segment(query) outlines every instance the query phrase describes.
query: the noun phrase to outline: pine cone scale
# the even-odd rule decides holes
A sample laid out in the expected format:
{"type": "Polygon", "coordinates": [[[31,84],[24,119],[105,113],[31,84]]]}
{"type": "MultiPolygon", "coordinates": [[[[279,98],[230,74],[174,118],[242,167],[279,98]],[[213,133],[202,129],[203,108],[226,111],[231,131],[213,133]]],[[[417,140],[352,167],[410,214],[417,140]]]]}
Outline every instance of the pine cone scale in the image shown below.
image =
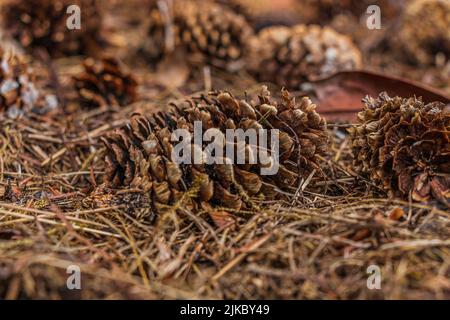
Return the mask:
{"type": "Polygon", "coordinates": [[[182,0],[174,2],[169,15],[162,11],[160,7],[154,6],[150,15],[154,18],[149,21],[148,35],[149,39],[145,45],[144,51],[148,56],[150,60],[160,60],[165,56],[180,50],[185,51],[185,57],[193,64],[210,64],[220,68],[233,69],[241,66],[248,49],[247,42],[253,33],[252,29],[241,15],[218,3],[211,1],[182,0]],[[173,46],[168,46],[166,42],[169,37],[172,41],[173,46]]]}

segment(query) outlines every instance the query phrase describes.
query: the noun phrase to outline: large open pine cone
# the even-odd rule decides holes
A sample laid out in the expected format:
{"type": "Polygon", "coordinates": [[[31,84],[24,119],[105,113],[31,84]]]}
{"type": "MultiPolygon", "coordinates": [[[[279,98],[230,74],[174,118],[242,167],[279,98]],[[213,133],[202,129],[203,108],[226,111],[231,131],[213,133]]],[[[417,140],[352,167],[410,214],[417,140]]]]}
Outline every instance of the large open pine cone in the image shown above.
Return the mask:
{"type": "Polygon", "coordinates": [[[210,64],[222,68],[234,70],[243,67],[243,60],[248,48],[247,44],[253,33],[252,29],[246,21],[244,16],[236,13],[227,7],[211,1],[185,0],[177,0],[173,1],[159,1],[152,8],[149,19],[148,39],[145,45],[145,52],[151,60],[161,59],[164,55],[169,54],[176,50],[185,50],[187,59],[196,64],[210,64]]]}
{"type": "Polygon", "coordinates": [[[110,57],[99,60],[89,58],[84,60],[83,65],[85,70],[84,73],[74,77],[76,89],[80,98],[82,105],[88,108],[111,106],[125,106],[135,101],[137,94],[137,81],[133,75],[125,71],[123,66],[115,58],[110,57]]]}
{"type": "Polygon", "coordinates": [[[39,86],[35,85],[35,78],[31,69],[22,57],[11,52],[6,52],[0,46],[0,115],[4,114],[8,117],[14,119],[20,117],[25,113],[32,110],[43,110],[50,101],[50,96],[45,96],[39,86]]]}
{"type": "MultiPolygon", "coordinates": [[[[251,207],[249,200],[253,196],[272,198],[278,194],[275,188],[287,190],[291,187],[296,187],[301,178],[306,179],[314,169],[320,170],[319,163],[327,148],[326,123],[315,110],[315,105],[306,97],[297,102],[284,90],[280,100],[272,98],[267,88],[263,87],[258,102],[249,102],[237,99],[227,92],[219,92],[187,100],[183,104],[172,106],[171,111],[147,118],[140,116],[132,117],[130,125],[109,134],[103,140],[107,148],[106,163],[106,183],[111,187],[125,186],[139,188],[151,194],[156,208],[173,204],[187,191],[193,188],[197,191],[193,206],[202,202],[210,202],[215,205],[236,209],[243,207],[251,207]],[[172,157],[172,151],[177,142],[171,142],[171,134],[177,129],[188,129],[192,134],[194,121],[200,121],[203,133],[208,129],[214,128],[225,134],[226,129],[279,129],[279,171],[274,175],[260,175],[261,163],[253,164],[215,164],[177,164],[172,157]]],[[[250,145],[248,141],[245,147],[237,148],[236,152],[244,152],[248,160],[251,146],[260,147],[259,143],[250,145]]],[[[200,151],[192,145],[193,153],[200,151]]],[[[272,144],[268,142],[268,150],[272,144]]]]}
{"type": "Polygon", "coordinates": [[[376,99],[368,97],[364,100],[365,105],[363,111],[359,113],[359,124],[350,130],[353,140],[353,147],[355,158],[355,169],[370,176],[373,181],[380,184],[393,195],[408,197],[410,193],[413,200],[424,201],[435,198],[447,204],[450,197],[450,108],[439,102],[426,104],[416,98],[402,98],[398,97],[390,98],[385,92],[376,99]]]}
{"type": "Polygon", "coordinates": [[[51,56],[58,57],[67,55],[82,54],[91,51],[96,45],[102,22],[101,15],[95,0],[5,0],[0,6],[1,18],[3,27],[6,33],[18,41],[26,48],[31,51],[36,48],[45,48],[51,56]],[[79,5],[81,12],[81,29],[69,30],[66,23],[70,15],[67,12],[67,8],[72,5],[79,5]]]}
{"type": "Polygon", "coordinates": [[[252,73],[261,81],[266,81],[297,90],[302,83],[331,74],[338,71],[359,68],[361,64],[361,53],[349,37],[342,35],[327,27],[322,27],[315,25],[298,25],[293,27],[272,27],[262,30],[252,42],[252,53],[249,57],[249,63],[252,73]]]}
{"type": "Polygon", "coordinates": [[[434,63],[436,54],[441,53],[445,55],[446,59],[450,59],[450,0],[414,0],[407,6],[402,18],[399,30],[399,42],[400,48],[404,50],[413,61],[425,64],[430,64],[434,63]]]}

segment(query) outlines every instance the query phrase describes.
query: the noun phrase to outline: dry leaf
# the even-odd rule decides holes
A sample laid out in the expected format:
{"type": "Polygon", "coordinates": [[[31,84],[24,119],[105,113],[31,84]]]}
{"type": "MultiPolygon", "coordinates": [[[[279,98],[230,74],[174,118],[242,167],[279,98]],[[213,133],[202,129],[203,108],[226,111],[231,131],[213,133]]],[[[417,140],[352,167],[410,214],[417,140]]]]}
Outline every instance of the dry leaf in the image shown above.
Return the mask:
{"type": "Polygon", "coordinates": [[[314,103],[318,105],[317,109],[319,113],[325,116],[328,121],[352,121],[356,120],[357,114],[362,108],[362,99],[367,95],[376,97],[382,92],[387,92],[389,96],[418,97],[422,97],[424,103],[439,101],[445,103],[450,103],[450,97],[444,93],[428,86],[405,78],[390,76],[370,71],[343,71],[326,78],[316,81],[312,83],[312,89],[305,92],[310,95],[314,103]]]}

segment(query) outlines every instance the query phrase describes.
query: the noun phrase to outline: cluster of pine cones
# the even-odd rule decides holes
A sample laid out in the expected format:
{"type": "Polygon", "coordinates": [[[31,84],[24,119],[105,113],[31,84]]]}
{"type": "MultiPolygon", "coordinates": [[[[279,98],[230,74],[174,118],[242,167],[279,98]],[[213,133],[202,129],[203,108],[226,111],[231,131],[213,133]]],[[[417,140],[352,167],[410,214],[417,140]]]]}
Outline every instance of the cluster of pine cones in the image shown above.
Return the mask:
{"type": "MultiPolygon", "coordinates": [[[[349,37],[338,33],[327,27],[301,24],[290,27],[268,27],[258,31],[255,21],[266,14],[262,8],[271,8],[260,1],[244,0],[142,0],[143,9],[149,10],[147,22],[147,36],[142,42],[142,49],[148,59],[154,62],[174,53],[185,52],[184,58],[195,66],[207,64],[230,70],[245,69],[261,81],[268,81],[297,91],[300,82],[329,75],[340,70],[356,69],[362,66],[360,52],[349,37]]],[[[101,41],[102,12],[95,0],[4,0],[1,5],[0,19],[6,33],[31,51],[45,50],[53,57],[94,53],[101,41]],[[65,9],[70,5],[80,6],[83,20],[82,30],[67,30],[67,13],[65,9]]],[[[450,3],[446,0],[415,0],[405,9],[396,33],[395,42],[412,60],[426,64],[433,62],[435,54],[442,53],[448,58],[450,53],[450,3]]],[[[315,17],[314,12],[332,12],[333,8],[341,12],[363,12],[370,1],[301,0],[289,2],[298,16],[303,11],[315,17]]],[[[390,0],[384,0],[376,3],[383,6],[383,13],[396,6],[390,0]]],[[[324,16],[310,20],[316,23],[327,21],[324,16]]],[[[303,23],[308,23],[309,19],[303,18],[303,23]]]]}
{"type": "Polygon", "coordinates": [[[275,27],[263,28],[258,34],[248,17],[249,13],[237,6],[233,6],[233,2],[184,0],[172,2],[158,1],[153,5],[149,18],[148,37],[144,50],[150,60],[156,61],[176,51],[186,51],[186,58],[196,65],[208,64],[233,71],[245,68],[261,81],[268,81],[297,90],[298,85],[312,76],[317,77],[329,75],[336,71],[359,68],[361,64],[361,54],[350,38],[325,27],[300,25],[289,27],[275,27]]]}
{"type": "Polygon", "coordinates": [[[450,1],[446,0],[414,0],[407,6],[400,23],[398,38],[398,42],[404,52],[412,62],[429,65],[434,63],[436,55],[441,54],[448,61],[450,58],[450,1]]]}
{"type": "MultiPolygon", "coordinates": [[[[328,141],[326,122],[315,110],[315,106],[309,98],[295,99],[285,90],[275,99],[264,86],[257,99],[239,98],[225,91],[190,98],[181,104],[169,106],[166,112],[151,116],[134,116],[130,124],[103,137],[106,153],[105,163],[106,183],[110,188],[127,187],[140,188],[151,196],[155,210],[159,212],[178,203],[194,207],[210,204],[236,210],[253,208],[255,199],[273,199],[285,193],[293,194],[301,183],[320,170],[321,162],[327,155],[328,141]],[[262,163],[250,164],[177,164],[172,157],[174,143],[171,138],[176,129],[186,129],[192,133],[195,121],[200,121],[203,130],[214,129],[223,134],[229,129],[279,129],[279,169],[274,176],[261,176],[262,163]]],[[[289,27],[270,27],[257,31],[250,13],[243,8],[219,1],[181,0],[177,1],[152,1],[144,50],[149,60],[156,61],[181,51],[193,66],[207,64],[232,71],[244,68],[261,81],[272,82],[284,87],[296,89],[303,83],[343,70],[359,68],[362,64],[361,53],[348,37],[320,25],[296,25],[289,27]]],[[[391,98],[382,93],[377,99],[367,98],[358,123],[351,130],[356,170],[394,195],[418,201],[427,201],[433,198],[447,204],[450,197],[450,109],[439,102],[425,105],[420,99],[391,98]]],[[[2,8],[2,21],[9,26],[5,29],[28,50],[46,49],[51,56],[86,53],[98,39],[101,23],[92,0],[65,1],[35,1],[7,0],[2,8]],[[82,5],[84,18],[83,32],[65,32],[65,8],[69,3],[82,5]],[[46,10],[33,10],[33,6],[46,10]]],[[[84,61],[84,72],[73,79],[80,104],[89,108],[127,105],[137,100],[137,81],[115,58],[106,58],[95,60],[90,58],[84,61]]],[[[33,75],[19,57],[0,51],[0,114],[15,117],[42,104],[46,98],[34,84],[33,75]]],[[[431,3],[439,7],[448,16],[448,3],[442,0],[429,1],[415,0],[402,22],[405,26],[399,35],[408,50],[421,62],[429,63],[435,51],[435,39],[449,39],[448,19],[430,39],[427,22],[412,42],[411,24],[417,21],[410,17],[420,16],[431,3]]],[[[262,148],[259,141],[234,148],[248,158],[252,156],[249,150],[262,148]]],[[[193,152],[201,152],[196,145],[192,145],[193,152]]],[[[449,48],[437,48],[446,54],[449,48]]]]}

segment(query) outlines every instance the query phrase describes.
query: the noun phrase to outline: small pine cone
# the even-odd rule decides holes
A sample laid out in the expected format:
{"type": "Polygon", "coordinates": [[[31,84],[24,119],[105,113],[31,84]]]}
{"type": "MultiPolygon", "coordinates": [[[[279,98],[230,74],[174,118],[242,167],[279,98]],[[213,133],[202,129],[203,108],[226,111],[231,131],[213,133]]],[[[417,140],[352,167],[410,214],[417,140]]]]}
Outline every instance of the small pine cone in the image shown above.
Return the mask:
{"type": "MultiPolygon", "coordinates": [[[[284,90],[280,100],[272,98],[267,88],[263,87],[257,103],[237,99],[227,92],[218,92],[187,100],[181,105],[172,106],[171,111],[155,115],[148,119],[142,116],[133,117],[129,126],[115,131],[103,138],[107,149],[106,160],[106,184],[111,187],[123,186],[143,189],[151,194],[156,210],[162,205],[172,205],[191,189],[195,191],[191,207],[196,207],[203,202],[238,210],[244,207],[252,207],[250,199],[255,196],[271,198],[277,195],[276,188],[285,190],[297,186],[299,179],[308,177],[314,169],[319,170],[319,162],[326,153],[328,140],[325,121],[316,113],[314,104],[306,97],[297,102],[284,90]],[[215,129],[225,135],[226,129],[257,129],[279,129],[279,170],[273,175],[262,175],[260,169],[270,164],[251,163],[253,153],[248,151],[253,147],[263,148],[260,142],[255,144],[250,141],[238,148],[234,142],[228,142],[235,147],[235,154],[242,154],[246,160],[244,164],[235,164],[226,160],[227,153],[223,151],[224,164],[179,164],[172,158],[172,152],[178,143],[171,140],[171,134],[177,129],[187,129],[192,135],[195,121],[200,121],[203,133],[210,129],[215,129]]],[[[202,146],[191,144],[192,154],[203,155],[209,143],[202,146]]],[[[264,148],[272,150],[270,141],[264,148]]]]}
{"type": "Polygon", "coordinates": [[[150,14],[148,32],[148,40],[143,49],[151,60],[160,60],[164,55],[172,53],[176,50],[184,50],[189,61],[194,64],[210,64],[217,67],[235,70],[243,67],[243,60],[248,48],[247,44],[254,32],[246,21],[245,17],[222,5],[208,1],[184,0],[173,1],[173,6],[169,6],[167,1],[158,1],[158,5],[153,6],[150,14]]]}
{"type": "Polygon", "coordinates": [[[21,43],[24,47],[30,51],[40,48],[45,48],[52,57],[59,57],[69,55],[83,54],[94,50],[97,46],[98,37],[102,22],[101,15],[95,0],[5,0],[0,6],[1,18],[3,27],[7,34],[21,43]],[[67,13],[67,8],[72,5],[79,5],[82,17],[81,22],[81,29],[68,30],[67,21],[69,17],[67,13]]]}
{"type": "Polygon", "coordinates": [[[342,35],[327,27],[322,27],[315,25],[299,25],[292,27],[272,27],[262,30],[252,42],[252,52],[249,56],[249,65],[252,73],[261,81],[272,82],[288,88],[298,89],[301,84],[339,71],[359,68],[361,64],[361,54],[358,48],[354,45],[349,37],[342,35]]]}
{"type": "Polygon", "coordinates": [[[446,60],[450,59],[450,0],[414,0],[406,8],[401,21],[398,34],[398,46],[405,51],[409,58],[415,62],[423,64],[433,64],[438,53],[444,54],[446,60]]]}
{"type": "Polygon", "coordinates": [[[31,70],[22,57],[10,52],[6,52],[0,47],[0,118],[4,113],[8,118],[15,119],[32,110],[41,111],[48,107],[54,97],[49,95],[44,95],[37,85],[35,85],[35,78],[31,70]]]}
{"type": "Polygon", "coordinates": [[[123,66],[114,58],[109,57],[98,60],[90,58],[84,60],[83,65],[85,70],[84,73],[74,77],[76,90],[83,106],[89,108],[112,106],[125,106],[135,101],[137,94],[137,82],[133,75],[123,70],[123,66]]]}
{"type": "Polygon", "coordinates": [[[355,167],[358,171],[368,175],[373,181],[380,184],[392,195],[397,195],[407,198],[411,194],[413,201],[425,201],[434,198],[448,205],[450,196],[450,108],[439,102],[426,104],[419,99],[413,98],[406,99],[398,97],[390,98],[386,93],[382,93],[377,99],[366,97],[364,101],[365,105],[363,111],[359,113],[359,124],[349,130],[353,139],[353,148],[355,159],[355,167]]]}

